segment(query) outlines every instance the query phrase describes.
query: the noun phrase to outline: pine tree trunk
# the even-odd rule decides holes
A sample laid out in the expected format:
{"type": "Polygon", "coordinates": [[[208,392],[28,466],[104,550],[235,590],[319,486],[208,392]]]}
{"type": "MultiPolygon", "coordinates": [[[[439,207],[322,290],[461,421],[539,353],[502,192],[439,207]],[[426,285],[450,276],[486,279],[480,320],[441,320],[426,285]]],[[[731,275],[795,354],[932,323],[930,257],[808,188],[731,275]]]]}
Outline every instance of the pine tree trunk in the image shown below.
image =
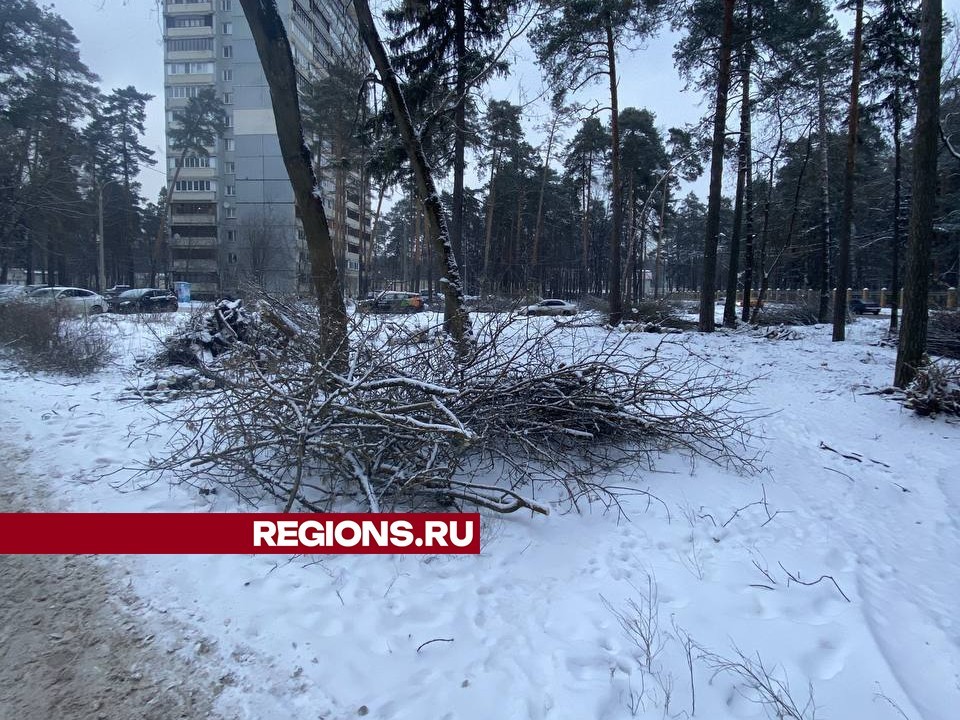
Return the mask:
{"type": "Polygon", "coordinates": [[[741,79],[743,96],[741,101],[740,132],[738,146],[738,170],[735,194],[733,224],[730,239],[727,284],[723,316],[723,326],[734,329],[737,324],[736,302],[738,293],[739,272],[740,239],[743,222],[743,206],[747,167],[746,141],[749,121],[749,70],[745,67],[741,74],[741,79]]]}
{"type": "Polygon", "coordinates": [[[453,184],[450,230],[453,251],[456,258],[463,255],[462,242],[463,222],[466,131],[466,108],[467,100],[466,79],[467,68],[465,0],[454,0],[454,28],[456,63],[455,91],[456,95],[456,104],[454,108],[454,139],[453,184]]]}
{"type": "Polygon", "coordinates": [[[634,178],[631,173],[628,183],[626,206],[628,215],[627,222],[627,252],[626,256],[627,264],[624,275],[623,289],[624,287],[623,304],[629,316],[632,310],[636,256],[636,223],[634,178]]]}
{"type": "Polygon", "coordinates": [[[902,143],[901,139],[902,115],[899,86],[895,90],[895,97],[893,113],[894,128],[893,132],[894,148],[894,204],[891,247],[891,263],[892,267],[891,288],[891,316],[889,328],[891,332],[898,329],[899,282],[899,254],[901,239],[900,216],[901,210],[902,172],[902,143]]]}
{"type": "Polygon", "coordinates": [[[611,170],[612,192],[612,225],[610,241],[609,303],[609,322],[611,326],[618,326],[622,320],[623,310],[621,291],[621,256],[622,212],[620,158],[620,144],[618,98],[615,45],[612,25],[609,15],[605,18],[606,44],[606,52],[609,80],[611,107],[611,170]]]}
{"type": "Polygon", "coordinates": [[[818,322],[826,323],[829,317],[830,291],[830,211],[829,188],[829,141],[826,114],[826,95],[822,73],[818,78],[818,123],[820,166],[820,210],[821,214],[820,227],[820,240],[818,274],[817,282],[819,291],[818,322]]]}
{"type": "Polygon", "coordinates": [[[655,266],[653,296],[655,300],[659,297],[659,289],[661,285],[661,252],[664,235],[666,210],[669,204],[670,183],[670,174],[669,170],[663,181],[664,186],[661,192],[661,203],[657,241],[655,253],[655,266]]]}
{"type": "Polygon", "coordinates": [[[724,0],[723,22],[717,84],[711,159],[711,170],[703,262],[703,276],[700,291],[700,306],[699,329],[703,332],[713,332],[715,328],[715,306],[717,250],[720,231],[720,209],[722,184],[724,146],[726,123],[727,99],[730,82],[734,0],[724,0]]]}
{"type": "Polygon", "coordinates": [[[833,311],[833,341],[837,342],[845,340],[845,328],[847,312],[846,290],[850,283],[850,250],[854,234],[854,201],[857,141],[859,122],[859,94],[863,28],[863,10],[864,0],[857,0],[853,52],[853,64],[848,123],[847,148],[844,183],[843,212],[837,262],[837,288],[833,311]]]}
{"type": "Polygon", "coordinates": [[[913,379],[926,351],[928,304],[929,266],[933,235],[937,185],[937,161],[942,53],[942,0],[923,0],[921,15],[920,67],[917,88],[917,121],[914,133],[914,180],[904,283],[905,304],[900,332],[894,384],[904,389],[913,379]]]}
{"type": "Polygon", "coordinates": [[[751,124],[748,112],[746,143],[746,156],[747,160],[745,178],[744,203],[744,230],[745,234],[744,257],[744,292],[741,318],[743,322],[748,322],[751,305],[751,298],[754,276],[754,234],[753,193],[751,124]]]}

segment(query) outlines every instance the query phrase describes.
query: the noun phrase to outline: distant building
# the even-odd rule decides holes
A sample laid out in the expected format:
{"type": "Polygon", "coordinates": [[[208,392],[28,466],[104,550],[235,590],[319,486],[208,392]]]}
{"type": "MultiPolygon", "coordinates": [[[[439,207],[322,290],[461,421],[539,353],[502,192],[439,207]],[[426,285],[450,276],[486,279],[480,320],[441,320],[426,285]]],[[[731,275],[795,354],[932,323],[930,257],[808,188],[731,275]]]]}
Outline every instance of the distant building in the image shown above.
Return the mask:
{"type": "MultiPolygon", "coordinates": [[[[202,88],[213,88],[222,100],[229,116],[229,128],[206,158],[186,156],[171,197],[170,256],[173,281],[190,281],[194,297],[211,297],[220,293],[236,294],[250,279],[277,293],[311,293],[309,265],[302,228],[295,209],[292,189],[281,157],[268,88],[253,39],[238,0],[164,0],[166,126],[174,124],[174,113],[202,88]]],[[[302,88],[336,59],[362,64],[364,58],[352,5],[334,0],[276,0],[290,40],[302,88]]],[[[357,295],[362,251],[370,238],[369,193],[355,170],[346,179],[346,212],[339,212],[344,228],[337,228],[334,210],[335,189],[332,174],[324,173],[321,187],[332,234],[346,246],[336,251],[344,291],[357,295]]],[[[179,156],[167,147],[168,184],[173,178],[179,156]]]]}

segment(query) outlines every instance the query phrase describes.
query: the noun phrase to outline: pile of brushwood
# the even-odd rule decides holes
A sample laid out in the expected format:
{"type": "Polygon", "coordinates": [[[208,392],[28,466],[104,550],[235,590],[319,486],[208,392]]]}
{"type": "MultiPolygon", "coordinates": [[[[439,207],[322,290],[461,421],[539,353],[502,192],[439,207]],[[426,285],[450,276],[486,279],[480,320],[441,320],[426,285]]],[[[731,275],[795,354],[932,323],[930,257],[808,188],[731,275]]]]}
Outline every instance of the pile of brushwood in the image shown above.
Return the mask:
{"type": "Polygon", "coordinates": [[[192,314],[183,327],[166,339],[154,363],[159,366],[178,365],[193,367],[205,366],[222,354],[231,349],[238,343],[246,343],[251,332],[252,318],[244,306],[243,301],[239,300],[219,300],[212,308],[198,310],[192,314]]]}
{"type": "Polygon", "coordinates": [[[749,469],[756,458],[746,446],[753,417],[740,401],[748,383],[725,370],[704,364],[681,346],[663,341],[654,349],[637,350],[629,334],[544,324],[544,328],[494,315],[478,330],[472,352],[465,358],[442,332],[425,329],[419,316],[393,321],[358,315],[350,330],[349,349],[332,357],[318,341],[321,324],[314,308],[266,296],[224,353],[193,352],[206,377],[216,379],[216,389],[195,395],[180,404],[176,438],[168,455],[154,459],[144,471],[172,474],[176,481],[207,487],[216,483],[256,506],[273,502],[287,510],[479,507],[505,513],[523,509],[546,514],[552,505],[576,509],[595,501],[618,507],[617,497],[632,491],[623,477],[648,465],[658,452],[672,449],[749,469]]]}
{"type": "Polygon", "coordinates": [[[905,406],[922,416],[930,416],[939,414],[960,415],[960,363],[944,361],[924,365],[918,369],[917,375],[905,391],[903,401],[905,406]]]}

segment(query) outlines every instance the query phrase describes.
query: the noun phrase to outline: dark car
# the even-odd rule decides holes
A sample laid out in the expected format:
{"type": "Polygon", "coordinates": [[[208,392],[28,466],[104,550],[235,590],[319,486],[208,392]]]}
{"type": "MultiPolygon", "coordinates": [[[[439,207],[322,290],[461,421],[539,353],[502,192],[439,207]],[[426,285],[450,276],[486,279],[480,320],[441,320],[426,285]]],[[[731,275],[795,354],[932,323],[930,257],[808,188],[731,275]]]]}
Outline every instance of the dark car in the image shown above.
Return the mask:
{"type": "Polygon", "coordinates": [[[850,312],[859,315],[870,313],[878,316],[880,312],[880,307],[877,303],[869,302],[854,298],[850,301],[849,306],[850,312]]]}
{"type": "Polygon", "coordinates": [[[132,289],[130,285],[117,284],[112,287],[105,290],[102,294],[105,297],[109,299],[114,298],[118,296],[122,293],[128,290],[132,289]]]}
{"type": "Polygon", "coordinates": [[[168,290],[149,288],[126,290],[110,300],[110,311],[118,313],[144,313],[173,312],[178,310],[178,302],[174,293],[168,290]]]}

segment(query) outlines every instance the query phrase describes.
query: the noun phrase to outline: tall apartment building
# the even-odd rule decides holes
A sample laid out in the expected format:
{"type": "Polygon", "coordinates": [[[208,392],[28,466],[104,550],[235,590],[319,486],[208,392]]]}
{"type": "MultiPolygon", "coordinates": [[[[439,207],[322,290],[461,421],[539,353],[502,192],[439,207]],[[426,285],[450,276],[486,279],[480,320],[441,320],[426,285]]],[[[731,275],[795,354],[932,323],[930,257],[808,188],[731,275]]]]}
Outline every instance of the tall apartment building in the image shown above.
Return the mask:
{"type": "MultiPolygon", "coordinates": [[[[175,123],[175,112],[202,88],[213,88],[225,105],[229,127],[206,157],[185,157],[172,192],[169,237],[172,280],[191,282],[193,296],[201,298],[240,291],[245,281],[254,281],[275,292],[311,292],[309,262],[291,187],[280,153],[269,91],[253,39],[238,0],[164,0],[166,125],[175,123]]],[[[302,89],[311,78],[322,77],[326,66],[337,59],[362,64],[362,52],[352,4],[333,0],[276,0],[285,23],[302,89]]],[[[335,186],[333,173],[322,173],[321,187],[332,234],[343,241],[338,263],[345,292],[357,295],[362,248],[369,240],[369,194],[363,187],[357,170],[348,173],[343,202],[335,213],[335,186]]],[[[173,181],[179,156],[168,148],[168,183],[173,181]]]]}

